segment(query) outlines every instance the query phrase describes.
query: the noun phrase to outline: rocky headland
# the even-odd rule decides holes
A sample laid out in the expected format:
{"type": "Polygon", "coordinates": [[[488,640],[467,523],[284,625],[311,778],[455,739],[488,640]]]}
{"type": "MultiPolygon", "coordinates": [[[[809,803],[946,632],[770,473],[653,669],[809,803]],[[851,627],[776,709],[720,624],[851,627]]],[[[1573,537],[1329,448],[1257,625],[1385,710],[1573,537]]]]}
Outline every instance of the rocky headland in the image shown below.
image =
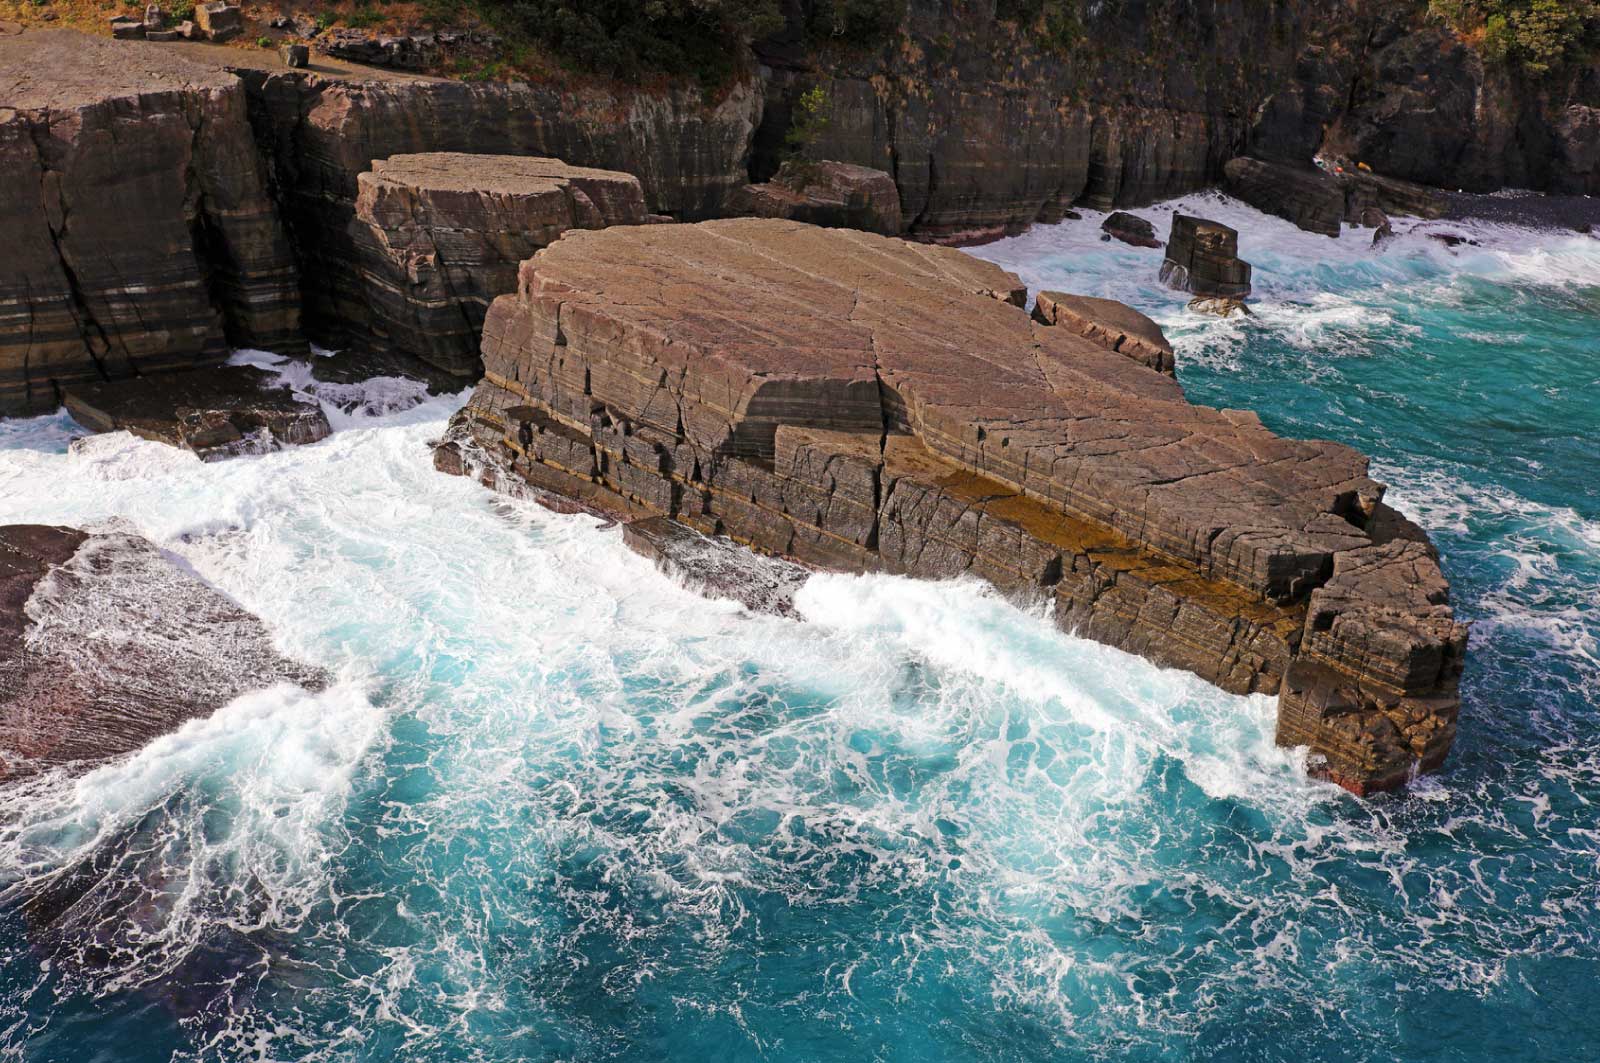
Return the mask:
{"type": "Polygon", "coordinates": [[[1392,787],[1441,761],[1453,737],[1466,629],[1451,618],[1444,581],[1423,532],[1387,507],[1362,455],[1338,444],[1279,439],[1253,413],[1195,407],[1150,352],[1165,347],[1157,328],[1131,311],[1050,294],[1029,315],[1017,277],[955,251],[784,221],[748,220],[571,233],[524,264],[518,291],[494,301],[484,327],[485,378],[436,451],[438,466],[500,487],[575,500],[624,519],[660,518],[815,566],[943,578],[972,573],[1014,593],[1051,597],[1063,628],[1195,673],[1230,691],[1280,694],[1280,741],[1312,748],[1317,770],[1359,794],[1392,787]]]}

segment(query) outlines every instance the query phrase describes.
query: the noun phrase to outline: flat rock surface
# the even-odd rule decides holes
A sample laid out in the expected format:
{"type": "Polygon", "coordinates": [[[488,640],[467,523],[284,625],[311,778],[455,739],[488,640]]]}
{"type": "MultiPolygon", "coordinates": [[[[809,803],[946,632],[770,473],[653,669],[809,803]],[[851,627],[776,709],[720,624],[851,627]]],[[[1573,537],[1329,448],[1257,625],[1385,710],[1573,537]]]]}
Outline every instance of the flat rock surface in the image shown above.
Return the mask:
{"type": "Polygon", "coordinates": [[[188,56],[184,47],[139,41],[120,41],[68,31],[50,31],[0,37],[0,118],[7,108],[18,110],[69,108],[151,92],[184,90],[204,87],[227,88],[236,85],[238,80],[217,62],[188,56]]]}
{"type": "Polygon", "coordinates": [[[208,715],[241,694],[283,681],[314,688],[326,683],[325,674],[280,655],[260,621],[137,535],[116,528],[90,532],[54,526],[0,525],[0,780],[13,779],[64,763],[86,766],[134,750],[192,718],[208,715]]]}
{"type": "Polygon", "coordinates": [[[1019,310],[1022,287],[1000,268],[950,250],[786,222],[742,220],[571,234],[523,266],[528,294],[577,346],[592,337],[625,355],[613,369],[633,376],[633,391],[617,394],[628,416],[671,432],[682,422],[690,441],[706,452],[769,453],[778,422],[861,429],[899,428],[917,435],[930,450],[1079,516],[1100,520],[1136,540],[1270,598],[1290,599],[1308,592],[1338,552],[1367,542],[1345,515],[1382,494],[1361,455],[1336,443],[1288,441],[1269,433],[1254,415],[1191,406],[1176,381],[1072,331],[1038,323],[1019,310]]]}

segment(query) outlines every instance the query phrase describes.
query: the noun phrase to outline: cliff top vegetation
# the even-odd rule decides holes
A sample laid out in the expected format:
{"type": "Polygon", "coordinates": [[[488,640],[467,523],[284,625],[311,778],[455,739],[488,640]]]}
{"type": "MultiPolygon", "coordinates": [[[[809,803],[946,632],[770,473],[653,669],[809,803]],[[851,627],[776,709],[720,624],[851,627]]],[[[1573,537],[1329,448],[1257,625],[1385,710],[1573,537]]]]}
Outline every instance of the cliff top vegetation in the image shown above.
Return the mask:
{"type": "Polygon", "coordinates": [[[1568,65],[1600,43],[1600,3],[1595,0],[1430,0],[1429,13],[1443,20],[1475,42],[1489,60],[1511,64],[1537,78],[1568,65]]]}

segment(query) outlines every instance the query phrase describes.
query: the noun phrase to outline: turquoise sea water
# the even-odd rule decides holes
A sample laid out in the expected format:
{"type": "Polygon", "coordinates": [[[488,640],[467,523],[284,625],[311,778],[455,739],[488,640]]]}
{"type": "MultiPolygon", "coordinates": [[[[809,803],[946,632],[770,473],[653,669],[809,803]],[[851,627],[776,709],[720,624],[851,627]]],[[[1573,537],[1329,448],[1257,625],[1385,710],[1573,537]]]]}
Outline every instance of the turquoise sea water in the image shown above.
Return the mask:
{"type": "Polygon", "coordinates": [[[1371,452],[1398,505],[1431,528],[1474,636],[1461,735],[1445,773],[1404,795],[1363,802],[1303,778],[1294,755],[1271,746],[1273,707],[1065,635],[974,585],[818,575],[801,592],[802,622],[755,616],[684,592],[624,549],[617,528],[504,500],[432,470],[426,447],[461,397],[423,401],[397,381],[367,386],[376,408],[336,417],[336,435],[307,449],[207,466],[155,444],[109,435],[70,455],[65,416],[0,423],[0,521],[128,521],[264,618],[283,648],[340,676],[329,691],[264,690],[92,774],[0,792],[0,1058],[43,1061],[128,1060],[1536,1060],[1600,1058],[1600,240],[1479,226],[1456,255],[1416,234],[1375,256],[1360,233],[1330,242],[1220,200],[1194,198],[1190,208],[1237,225],[1257,270],[1257,316],[1245,322],[1198,318],[1153,281],[1160,253],[1098,242],[1094,217],[978,249],[1036,285],[1118,296],[1157,316],[1179,345],[1180,379],[1197,402],[1254,408],[1280,432],[1340,439],[1371,452]],[[51,949],[30,942],[22,902],[94,859],[97,879],[51,949]]]}

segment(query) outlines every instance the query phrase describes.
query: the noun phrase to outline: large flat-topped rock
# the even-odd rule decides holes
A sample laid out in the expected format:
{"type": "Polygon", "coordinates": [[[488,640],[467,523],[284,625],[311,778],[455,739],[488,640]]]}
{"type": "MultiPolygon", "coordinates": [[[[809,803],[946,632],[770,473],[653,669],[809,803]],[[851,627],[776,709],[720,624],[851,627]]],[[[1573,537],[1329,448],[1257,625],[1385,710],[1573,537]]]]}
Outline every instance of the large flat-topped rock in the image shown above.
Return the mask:
{"type": "Polygon", "coordinates": [[[475,378],[479,372],[478,342],[484,316],[493,298],[514,290],[520,263],[570,229],[643,224],[650,219],[639,180],[626,173],[573,166],[552,158],[441,152],[400,155],[374,162],[371,172],[361,174],[351,235],[372,320],[364,346],[420,359],[446,372],[475,378]]]}
{"type": "Polygon", "coordinates": [[[594,392],[629,420],[685,435],[700,453],[769,456],[777,424],[910,432],[935,453],[1076,515],[1104,522],[1128,537],[1269,598],[1293,601],[1327,577],[1334,554],[1367,541],[1349,518],[1361,516],[1382,495],[1360,454],[1337,444],[1280,440],[1249,414],[1192,406],[1174,381],[1074,330],[1050,327],[1019,311],[1021,287],[1011,274],[956,252],[857,233],[825,231],[793,223],[749,220],[647,230],[573,234],[529,262],[523,269],[526,298],[487,326],[486,353],[514,315],[533,316],[564,337],[568,350],[593,352],[594,392]]]}
{"type": "Polygon", "coordinates": [[[782,221],[745,220],[570,233],[523,264],[518,292],[495,300],[484,325],[485,377],[435,453],[438,466],[507,490],[650,522],[634,539],[679,571],[698,540],[660,525],[661,518],[816,566],[941,578],[970,574],[1026,596],[1049,596],[1063,628],[1198,674],[1230,691],[1283,693],[1279,740],[1314,750],[1316,770],[1359,792],[1400,784],[1414,767],[1437,765],[1453,736],[1465,630],[1454,622],[1426,535],[1385,506],[1360,454],[1336,444],[1278,439],[1251,413],[1192,406],[1167,368],[1171,349],[1155,324],[1124,307],[1050,292],[1028,316],[1017,277],[952,250],[782,221]]]}

